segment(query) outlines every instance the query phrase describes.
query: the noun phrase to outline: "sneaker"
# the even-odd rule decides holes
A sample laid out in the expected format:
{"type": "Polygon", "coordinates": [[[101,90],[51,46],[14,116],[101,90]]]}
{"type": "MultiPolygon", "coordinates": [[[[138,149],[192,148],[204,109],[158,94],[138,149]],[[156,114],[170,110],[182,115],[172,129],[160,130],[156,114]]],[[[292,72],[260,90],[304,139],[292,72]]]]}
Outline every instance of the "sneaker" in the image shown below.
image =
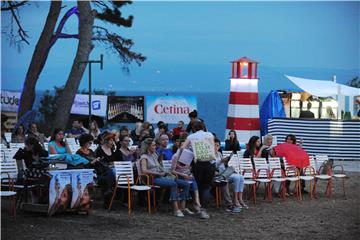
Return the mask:
{"type": "Polygon", "coordinates": [[[186,208],[181,211],[187,215],[194,215],[194,211],[193,213],[190,209],[186,208]]]}
{"type": "Polygon", "coordinates": [[[225,210],[228,212],[232,212],[234,208],[234,206],[232,205],[228,205],[230,206],[227,206],[225,210]]]}
{"type": "Polygon", "coordinates": [[[174,212],[174,216],[177,217],[184,217],[184,214],[180,211],[182,210],[178,210],[174,212]]]}
{"type": "Polygon", "coordinates": [[[201,219],[209,219],[210,217],[205,210],[201,210],[199,213],[200,220],[201,219]]]}
{"type": "Polygon", "coordinates": [[[234,213],[240,213],[241,212],[241,208],[239,206],[235,206],[231,212],[234,213]]]}
{"type": "Polygon", "coordinates": [[[244,203],[242,203],[241,206],[241,208],[248,209],[250,208],[244,203]]]}

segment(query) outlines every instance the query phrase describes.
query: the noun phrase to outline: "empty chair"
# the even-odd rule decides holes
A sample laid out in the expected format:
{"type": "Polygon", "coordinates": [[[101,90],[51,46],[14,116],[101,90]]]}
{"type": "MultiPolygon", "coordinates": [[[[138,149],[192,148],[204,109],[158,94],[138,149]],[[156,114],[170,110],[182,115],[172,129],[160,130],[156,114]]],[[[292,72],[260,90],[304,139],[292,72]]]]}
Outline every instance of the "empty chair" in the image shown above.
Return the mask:
{"type": "Polygon", "coordinates": [[[314,156],[309,156],[309,159],[310,165],[303,168],[303,171],[304,175],[299,177],[301,178],[300,179],[305,181],[309,181],[310,185],[309,185],[311,200],[313,197],[313,182],[315,179],[316,171],[314,167],[315,165],[315,161],[314,156]]]}
{"type": "Polygon", "coordinates": [[[256,187],[255,174],[252,163],[250,158],[239,158],[239,164],[241,172],[244,178],[244,184],[249,186],[249,190],[251,190],[250,196],[253,198],[253,203],[256,204],[256,187]]]}
{"type": "Polygon", "coordinates": [[[328,157],[325,155],[316,155],[315,157],[316,163],[315,167],[313,164],[313,166],[317,171],[315,176],[314,193],[315,195],[316,193],[317,189],[317,184],[318,180],[320,180],[327,181],[327,185],[325,193],[328,197],[331,197],[332,193],[332,179],[331,168],[327,165],[328,157]],[[322,171],[325,169],[327,173],[328,174],[322,174],[322,171]]]}
{"type": "Polygon", "coordinates": [[[346,197],[345,192],[345,178],[347,178],[346,174],[344,172],[343,166],[341,165],[334,165],[332,168],[332,177],[336,179],[340,179],[342,180],[343,196],[346,197]],[[337,170],[338,169],[340,170],[337,170]]]}
{"type": "MultiPolygon", "coordinates": [[[[281,165],[280,158],[276,157],[274,158],[268,158],[269,164],[269,166],[270,176],[273,183],[273,188],[281,187],[280,188],[279,193],[281,198],[284,200],[285,198],[286,189],[285,182],[286,181],[285,174],[284,170],[281,167],[281,165]]],[[[276,190],[275,190],[276,192],[278,191],[276,190]]]]}
{"type": "Polygon", "coordinates": [[[261,183],[263,183],[265,187],[265,192],[264,199],[269,199],[267,200],[272,201],[271,186],[271,179],[268,165],[265,158],[254,158],[255,176],[255,180],[258,184],[259,187],[261,183]]]}
{"type": "Polygon", "coordinates": [[[130,216],[131,214],[132,202],[132,190],[139,191],[147,191],[148,195],[148,212],[151,213],[150,202],[150,195],[151,187],[146,185],[135,185],[133,168],[132,166],[132,162],[128,161],[115,161],[114,164],[115,171],[116,175],[116,179],[115,188],[109,205],[109,209],[111,209],[116,193],[117,188],[121,188],[129,190],[128,191],[128,212],[130,216]]]}

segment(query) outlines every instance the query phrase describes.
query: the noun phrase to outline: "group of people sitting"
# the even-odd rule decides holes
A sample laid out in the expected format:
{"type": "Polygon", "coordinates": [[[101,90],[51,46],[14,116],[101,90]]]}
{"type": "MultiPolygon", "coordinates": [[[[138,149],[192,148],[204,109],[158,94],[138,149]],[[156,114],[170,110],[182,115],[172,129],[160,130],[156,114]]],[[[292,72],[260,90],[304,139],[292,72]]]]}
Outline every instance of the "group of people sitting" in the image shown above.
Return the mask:
{"type": "MultiPolygon", "coordinates": [[[[206,210],[213,187],[220,187],[227,211],[237,214],[248,207],[243,199],[244,179],[240,173],[236,173],[228,164],[231,156],[223,157],[220,140],[213,133],[207,132],[204,122],[198,118],[196,111],[189,114],[190,122],[186,130],[183,122],[179,122],[178,127],[169,132],[165,123],[159,121],[158,128],[153,131],[148,123],[136,124],[136,128],[131,132],[125,126],[114,132],[110,131],[101,132],[95,123],[91,125],[90,130],[85,129],[78,121],[74,121],[72,128],[66,132],[61,129],[55,129],[48,144],[48,153],[44,149],[42,144],[45,140],[38,136],[44,136],[37,131],[35,123],[32,125],[31,132],[25,140],[25,154],[23,158],[27,167],[31,168],[32,163],[41,157],[45,157],[49,154],[72,154],[71,149],[65,139],[65,134],[77,138],[80,147],[76,154],[88,160],[88,164],[81,165],[81,167],[94,169],[97,176],[97,183],[101,188],[104,201],[104,207],[108,208],[114,191],[113,187],[116,179],[114,167],[114,161],[130,161],[134,163],[135,175],[150,175],[153,180],[152,184],[169,189],[169,200],[173,209],[174,216],[183,218],[185,214],[198,214],[200,218],[205,219],[210,218],[206,210]],[[171,160],[171,170],[166,170],[162,164],[164,160],[171,160]],[[189,199],[193,199],[192,211],[186,205],[189,199]],[[184,156],[190,152],[190,161],[184,161],[184,156]],[[95,140],[98,145],[94,152],[91,148],[95,140]],[[170,139],[173,143],[172,148],[168,148],[170,139]]],[[[266,135],[262,146],[259,137],[255,136],[251,137],[243,157],[246,158],[263,157],[267,158],[273,154],[270,148],[272,144],[272,135],[266,135]]],[[[236,153],[241,150],[236,135],[236,131],[231,130],[226,138],[224,150],[236,153]]],[[[297,143],[294,135],[288,135],[287,141],[297,143]]]]}

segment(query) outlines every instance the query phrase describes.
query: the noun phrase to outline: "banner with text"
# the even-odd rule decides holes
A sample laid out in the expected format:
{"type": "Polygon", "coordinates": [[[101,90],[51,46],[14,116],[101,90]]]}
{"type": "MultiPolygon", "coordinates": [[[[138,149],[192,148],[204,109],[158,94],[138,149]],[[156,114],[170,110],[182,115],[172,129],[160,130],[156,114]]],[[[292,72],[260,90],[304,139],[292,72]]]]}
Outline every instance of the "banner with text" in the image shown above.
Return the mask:
{"type": "Polygon", "coordinates": [[[1,90],[1,111],[6,112],[17,112],[19,105],[21,94],[21,92],[17,92],[5,91],[1,90]]]}
{"type": "Polygon", "coordinates": [[[180,120],[186,123],[190,122],[189,121],[188,114],[192,111],[197,109],[197,98],[194,96],[146,96],[147,121],[151,123],[157,123],[158,121],[162,121],[166,123],[172,124],[176,124],[180,120]]]}
{"type": "MultiPolygon", "coordinates": [[[[71,114],[73,114],[88,115],[89,111],[89,95],[83,94],[76,94],[71,110],[71,114]]],[[[107,97],[108,96],[102,95],[91,95],[92,109],[91,108],[92,115],[94,115],[102,117],[106,117],[107,97]]]]}
{"type": "Polygon", "coordinates": [[[108,111],[107,118],[110,122],[133,123],[139,121],[144,122],[144,96],[108,96],[108,111]]]}

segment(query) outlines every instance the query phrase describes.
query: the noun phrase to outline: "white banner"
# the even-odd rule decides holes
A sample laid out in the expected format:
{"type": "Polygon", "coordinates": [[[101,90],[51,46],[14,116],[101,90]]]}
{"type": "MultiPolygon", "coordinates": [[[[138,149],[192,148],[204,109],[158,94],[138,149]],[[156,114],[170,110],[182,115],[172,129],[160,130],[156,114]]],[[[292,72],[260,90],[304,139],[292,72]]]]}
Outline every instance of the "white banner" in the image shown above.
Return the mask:
{"type": "Polygon", "coordinates": [[[1,90],[1,111],[6,112],[17,112],[19,105],[21,94],[21,92],[15,92],[5,91],[1,90]]]}
{"type": "Polygon", "coordinates": [[[151,123],[157,123],[158,121],[162,121],[166,123],[172,124],[176,124],[180,120],[186,123],[190,122],[189,121],[188,114],[192,111],[197,109],[197,100],[195,96],[151,96],[146,96],[146,116],[147,120],[151,123]]]}
{"type": "MultiPolygon", "coordinates": [[[[75,97],[71,110],[72,115],[73,114],[88,115],[89,111],[89,108],[88,95],[82,94],[77,94],[75,97]]],[[[91,96],[92,106],[92,115],[100,116],[101,117],[105,117],[106,115],[107,101],[107,96],[103,95],[93,95],[91,96]]]]}

